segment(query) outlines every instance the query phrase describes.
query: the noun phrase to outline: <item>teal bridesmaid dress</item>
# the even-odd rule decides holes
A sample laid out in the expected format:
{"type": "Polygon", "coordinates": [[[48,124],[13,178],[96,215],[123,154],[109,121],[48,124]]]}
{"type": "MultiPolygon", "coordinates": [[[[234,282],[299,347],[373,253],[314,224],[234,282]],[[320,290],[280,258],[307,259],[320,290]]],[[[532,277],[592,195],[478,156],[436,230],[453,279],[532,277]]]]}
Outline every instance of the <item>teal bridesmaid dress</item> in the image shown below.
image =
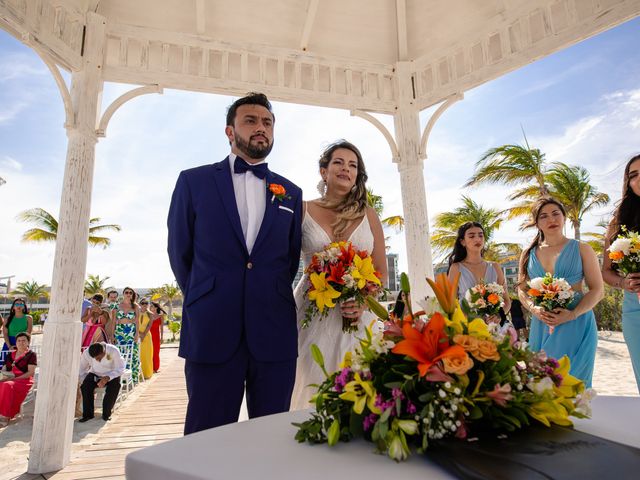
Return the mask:
{"type": "MultiPolygon", "coordinates": [[[[591,387],[597,344],[597,327],[593,311],[590,310],[573,320],[557,326],[551,335],[547,325],[534,316],[532,318],[529,343],[531,349],[535,351],[544,350],[548,356],[558,359],[565,355],[569,357],[571,364],[570,374],[584,381],[587,387],[591,387]]],[[[567,242],[556,261],[554,276],[558,278],[563,278],[573,286],[584,278],[578,241],[572,239],[567,242]]],[[[542,277],[546,273],[536,255],[536,248],[531,253],[528,264],[528,278],[542,277]]],[[[575,308],[581,299],[583,294],[577,293],[568,309],[575,308]]],[[[640,340],[640,332],[638,332],[636,339],[640,340]]]]}
{"type": "Polygon", "coordinates": [[[624,338],[628,348],[632,363],[638,390],[640,394],[640,301],[637,294],[625,291],[622,312],[622,325],[624,338]]]}

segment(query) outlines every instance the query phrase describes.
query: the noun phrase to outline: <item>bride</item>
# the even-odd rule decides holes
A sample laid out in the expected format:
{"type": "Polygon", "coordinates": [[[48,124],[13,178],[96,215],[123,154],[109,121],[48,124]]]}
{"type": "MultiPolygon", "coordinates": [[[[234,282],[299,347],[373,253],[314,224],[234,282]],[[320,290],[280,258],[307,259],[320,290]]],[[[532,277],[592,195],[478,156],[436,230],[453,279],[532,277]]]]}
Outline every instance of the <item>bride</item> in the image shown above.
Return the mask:
{"type": "MultiPolygon", "coordinates": [[[[382,274],[382,283],[386,286],[387,276],[384,236],[381,223],[374,209],[368,206],[366,183],[368,177],[359,149],[345,140],[340,140],[326,147],[319,160],[321,180],[318,187],[321,198],[305,202],[302,226],[302,253],[305,269],[309,264],[312,256],[333,241],[350,241],[357,250],[365,250],[371,253],[375,269],[382,274]]],[[[344,355],[364,334],[364,329],[375,317],[355,301],[347,301],[329,311],[329,315],[321,320],[314,318],[309,327],[300,329],[299,333],[296,377],[290,410],[310,408],[309,401],[315,391],[307,385],[320,383],[326,378],[311,356],[310,346],[315,343],[322,351],[327,371],[336,371],[344,355]],[[342,331],[342,317],[351,318],[358,327],[358,332],[349,334],[342,331]]],[[[305,293],[310,283],[306,273],[295,289],[294,294],[297,306],[298,326],[304,317],[308,302],[305,293]]]]}

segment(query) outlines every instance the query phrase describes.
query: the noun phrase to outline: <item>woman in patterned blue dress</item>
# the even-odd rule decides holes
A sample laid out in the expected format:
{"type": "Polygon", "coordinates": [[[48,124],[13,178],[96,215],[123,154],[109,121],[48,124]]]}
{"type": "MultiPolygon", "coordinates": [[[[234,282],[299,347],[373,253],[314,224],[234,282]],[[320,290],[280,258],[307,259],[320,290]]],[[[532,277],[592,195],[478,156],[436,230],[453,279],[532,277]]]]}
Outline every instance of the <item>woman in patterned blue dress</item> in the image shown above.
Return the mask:
{"type": "Polygon", "coordinates": [[[523,306],[532,313],[532,317],[529,342],[532,350],[536,351],[543,350],[551,357],[558,359],[565,355],[569,357],[571,364],[570,374],[584,381],[587,387],[591,387],[597,344],[597,326],[592,309],[603,297],[603,282],[597,257],[590,245],[565,237],[563,230],[566,219],[566,212],[564,206],[554,198],[544,197],[537,201],[532,212],[532,226],[537,226],[538,232],[530,247],[523,252],[520,262],[519,295],[523,306]],[[549,312],[540,307],[535,306],[526,293],[528,280],[537,277],[542,277],[549,272],[555,277],[565,279],[576,293],[574,299],[567,309],[559,308],[549,312]],[[585,283],[589,290],[585,293],[583,288],[585,283]]]}
{"type": "MultiPolygon", "coordinates": [[[[607,254],[604,255],[602,272],[604,280],[613,287],[620,288],[624,291],[624,299],[622,309],[622,325],[624,337],[629,351],[639,393],[640,391],[640,273],[632,273],[622,277],[615,269],[607,254]]],[[[620,233],[621,227],[625,226],[628,230],[640,233],[640,155],[635,155],[625,166],[622,198],[614,214],[605,239],[605,251],[620,233]]]]}
{"type": "Polygon", "coordinates": [[[134,382],[138,381],[140,372],[139,339],[139,308],[136,302],[136,293],[131,287],[125,287],[123,294],[123,301],[119,304],[118,308],[115,312],[115,329],[114,333],[115,343],[118,346],[127,346],[132,345],[133,352],[131,359],[131,363],[127,362],[126,368],[131,369],[134,382]]]}

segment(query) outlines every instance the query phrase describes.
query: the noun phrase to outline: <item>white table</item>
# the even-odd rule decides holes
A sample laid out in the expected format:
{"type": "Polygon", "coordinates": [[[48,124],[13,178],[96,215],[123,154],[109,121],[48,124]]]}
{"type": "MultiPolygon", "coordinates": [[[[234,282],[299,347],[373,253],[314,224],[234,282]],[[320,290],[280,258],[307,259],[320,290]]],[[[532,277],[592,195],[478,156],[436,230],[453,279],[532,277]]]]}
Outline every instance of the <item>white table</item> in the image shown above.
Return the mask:
{"type": "MultiPolygon", "coordinates": [[[[343,479],[369,480],[380,479],[449,479],[453,477],[421,455],[414,454],[405,462],[397,464],[386,456],[373,454],[373,444],[360,440],[339,444],[333,447],[297,443],[294,438],[296,430],[290,423],[303,421],[309,418],[309,411],[296,411],[265,417],[208,430],[137,451],[126,457],[126,478],[132,480],[173,480],[302,479],[308,480],[343,479]]],[[[589,420],[575,420],[575,426],[579,430],[640,448],[640,397],[597,397],[593,403],[593,418],[589,420]]]]}

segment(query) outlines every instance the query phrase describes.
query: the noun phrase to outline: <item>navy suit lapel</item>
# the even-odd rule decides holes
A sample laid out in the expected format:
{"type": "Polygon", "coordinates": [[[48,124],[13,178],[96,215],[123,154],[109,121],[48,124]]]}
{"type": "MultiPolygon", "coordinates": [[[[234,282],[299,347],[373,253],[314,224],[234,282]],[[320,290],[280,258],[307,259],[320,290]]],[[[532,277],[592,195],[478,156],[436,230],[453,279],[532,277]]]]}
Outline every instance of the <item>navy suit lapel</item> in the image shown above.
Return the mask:
{"type": "Polygon", "coordinates": [[[224,161],[214,164],[214,178],[219,191],[223,206],[235,233],[246,252],[247,250],[246,244],[243,233],[235,197],[228,157],[224,161]]]}
{"type": "Polygon", "coordinates": [[[264,215],[252,252],[256,252],[260,245],[264,240],[275,218],[277,211],[279,202],[276,200],[272,202],[272,194],[269,190],[269,184],[273,182],[275,177],[271,171],[269,170],[265,179],[266,186],[265,190],[266,200],[264,215]]]}

